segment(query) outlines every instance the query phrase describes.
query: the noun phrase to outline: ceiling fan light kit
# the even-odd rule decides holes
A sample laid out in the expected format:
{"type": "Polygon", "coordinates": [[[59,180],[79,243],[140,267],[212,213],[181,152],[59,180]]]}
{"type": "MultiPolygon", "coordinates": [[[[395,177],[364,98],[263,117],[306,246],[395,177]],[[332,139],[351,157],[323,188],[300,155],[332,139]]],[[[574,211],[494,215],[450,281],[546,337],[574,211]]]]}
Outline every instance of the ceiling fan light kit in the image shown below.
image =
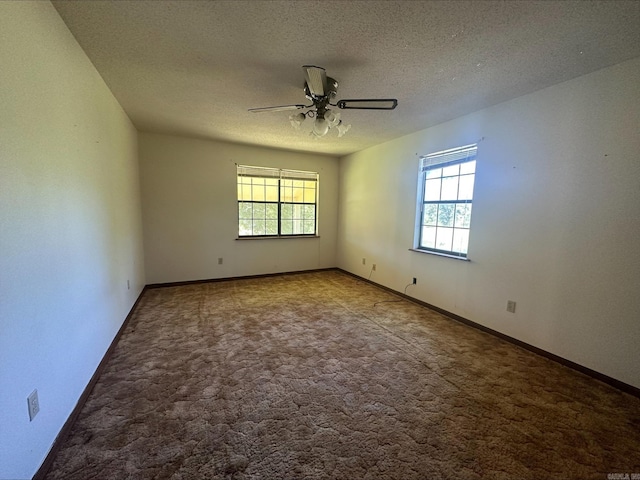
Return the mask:
{"type": "Polygon", "coordinates": [[[289,120],[295,129],[300,129],[302,123],[306,117],[315,119],[310,135],[316,138],[324,137],[333,127],[338,131],[338,137],[343,137],[352,126],[344,123],[340,118],[340,113],[332,111],[328,106],[332,106],[341,109],[392,110],[397,107],[397,99],[348,99],[340,100],[336,103],[331,103],[337,94],[338,82],[334,79],[327,76],[324,68],[310,65],[304,65],[303,69],[305,76],[305,84],[304,88],[305,96],[312,102],[310,105],[296,104],[269,107],[253,108],[248,110],[254,113],[309,109],[304,112],[293,113],[289,116],[289,120]]]}

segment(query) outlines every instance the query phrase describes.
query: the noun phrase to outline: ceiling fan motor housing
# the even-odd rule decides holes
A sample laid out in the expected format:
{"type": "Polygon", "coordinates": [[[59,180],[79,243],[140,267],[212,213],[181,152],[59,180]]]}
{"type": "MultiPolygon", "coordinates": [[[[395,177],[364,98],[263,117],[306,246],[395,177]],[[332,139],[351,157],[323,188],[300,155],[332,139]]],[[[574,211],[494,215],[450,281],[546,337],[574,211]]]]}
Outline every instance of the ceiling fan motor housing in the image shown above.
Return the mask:
{"type": "Polygon", "coordinates": [[[326,76],[326,90],[324,95],[314,95],[311,91],[306,81],[305,84],[304,91],[306,97],[313,102],[313,104],[316,109],[315,116],[319,118],[324,118],[324,115],[331,100],[335,98],[337,94],[338,82],[334,79],[326,76]]]}
{"type": "Polygon", "coordinates": [[[330,77],[326,77],[327,83],[327,92],[325,92],[325,95],[319,96],[313,95],[310,90],[309,85],[305,81],[304,90],[305,95],[310,101],[311,99],[314,103],[323,99],[327,99],[328,101],[336,97],[337,94],[338,82],[334,79],[330,77]]]}

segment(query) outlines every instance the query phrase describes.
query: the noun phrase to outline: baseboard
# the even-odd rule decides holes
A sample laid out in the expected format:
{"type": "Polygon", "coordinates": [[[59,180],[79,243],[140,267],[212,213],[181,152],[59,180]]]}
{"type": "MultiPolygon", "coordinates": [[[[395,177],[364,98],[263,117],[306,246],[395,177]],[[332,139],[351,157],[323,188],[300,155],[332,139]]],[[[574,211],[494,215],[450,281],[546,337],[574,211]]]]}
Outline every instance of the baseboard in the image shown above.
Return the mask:
{"type": "Polygon", "coordinates": [[[112,354],[123,332],[130,320],[147,287],[145,286],[137,298],[135,302],[115,336],[87,385],[79,398],[76,405],[61,429],[47,455],[38,470],[32,478],[32,480],[43,480],[51,467],[55,458],[65,439],[66,439],[99,378],[112,354]]]}
{"type": "Polygon", "coordinates": [[[339,271],[399,296],[403,298],[435,311],[452,319],[479,330],[509,342],[524,349],[544,357],[562,365],[577,371],[609,385],[617,389],[634,396],[640,398],[640,388],[634,386],[621,381],[564,358],[500,332],[433,305],[392,289],[360,276],[337,267],[339,271]]]}
{"type": "Polygon", "coordinates": [[[286,275],[302,274],[334,270],[341,270],[335,267],[324,268],[296,271],[292,271],[252,275],[242,276],[226,277],[207,279],[185,281],[161,283],[150,284],[146,285],[146,288],[150,289],[171,287],[200,284],[220,282],[234,280],[259,279],[259,278],[274,277],[286,275]]]}

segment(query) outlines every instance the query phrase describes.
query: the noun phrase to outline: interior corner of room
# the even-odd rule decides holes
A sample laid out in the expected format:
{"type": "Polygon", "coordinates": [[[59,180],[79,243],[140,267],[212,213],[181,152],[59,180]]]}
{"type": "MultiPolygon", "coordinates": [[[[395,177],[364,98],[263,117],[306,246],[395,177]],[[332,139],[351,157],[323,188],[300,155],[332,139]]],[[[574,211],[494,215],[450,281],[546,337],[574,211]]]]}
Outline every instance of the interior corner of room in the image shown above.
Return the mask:
{"type": "MultiPolygon", "coordinates": [[[[82,16],[62,18],[69,10],[55,2],[1,2],[0,7],[0,218],[0,478],[31,478],[37,472],[146,285],[244,277],[337,268],[634,388],[640,388],[640,251],[638,247],[640,190],[640,58],[638,54],[570,78],[456,115],[434,125],[416,124],[415,129],[348,152],[306,148],[279,147],[262,128],[253,133],[265,143],[248,143],[234,132],[181,132],[152,127],[157,119],[145,118],[141,128],[117,98],[122,93],[110,85],[107,66],[84,51],[99,46],[77,43],[74,28],[82,28],[82,16]],[[413,251],[416,222],[416,194],[419,156],[477,142],[478,149],[468,262],[413,251]],[[238,242],[236,166],[240,164],[319,172],[318,237],[238,242]],[[26,399],[37,389],[40,410],[31,422],[26,399]]],[[[289,74],[270,70],[263,78],[278,82],[289,74]]],[[[358,136],[357,125],[363,113],[354,113],[350,134],[358,136]]],[[[400,91],[399,112],[412,98],[400,91]]],[[[200,126],[210,122],[195,105],[200,126]]],[[[211,65],[197,74],[213,76],[217,71],[211,65]]],[[[475,98],[457,99],[474,106],[475,98]]],[[[291,128],[285,114],[282,130],[291,128]]],[[[383,135],[395,132],[390,124],[383,135]]],[[[208,88],[197,82],[190,87],[208,88]]]]}

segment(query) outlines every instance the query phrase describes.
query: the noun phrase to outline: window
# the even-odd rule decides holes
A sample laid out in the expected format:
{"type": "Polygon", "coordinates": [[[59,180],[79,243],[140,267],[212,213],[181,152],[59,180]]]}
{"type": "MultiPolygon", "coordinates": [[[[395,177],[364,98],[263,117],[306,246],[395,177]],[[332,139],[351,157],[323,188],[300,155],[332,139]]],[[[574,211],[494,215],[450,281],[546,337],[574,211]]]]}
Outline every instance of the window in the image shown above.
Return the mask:
{"type": "Polygon", "coordinates": [[[301,171],[237,165],[238,216],[238,237],[266,237],[313,236],[317,235],[317,209],[318,173],[301,171]]]}
{"type": "Polygon", "coordinates": [[[466,258],[468,249],[475,172],[477,147],[475,144],[454,149],[438,152],[421,157],[418,192],[420,201],[420,207],[417,220],[416,249],[466,258]]]}

